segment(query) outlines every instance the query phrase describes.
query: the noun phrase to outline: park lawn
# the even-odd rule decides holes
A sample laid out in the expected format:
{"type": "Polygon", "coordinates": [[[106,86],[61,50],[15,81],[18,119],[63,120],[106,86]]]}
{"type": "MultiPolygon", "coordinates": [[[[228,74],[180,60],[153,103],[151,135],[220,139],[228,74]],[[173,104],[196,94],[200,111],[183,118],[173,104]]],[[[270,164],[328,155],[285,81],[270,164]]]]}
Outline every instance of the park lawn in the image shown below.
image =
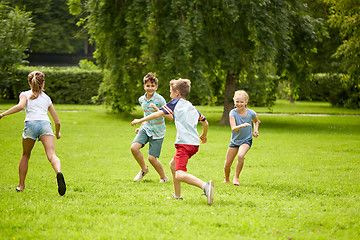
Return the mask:
{"type": "MultiPolygon", "coordinates": [[[[25,191],[19,194],[15,191],[18,181],[18,164],[21,153],[21,137],[24,116],[23,112],[8,116],[0,120],[0,239],[357,239],[360,235],[360,149],[360,116],[299,116],[294,113],[350,114],[329,108],[304,103],[302,112],[294,109],[297,105],[281,107],[293,110],[291,115],[259,115],[261,122],[259,138],[254,139],[253,146],[246,157],[244,169],[240,177],[240,186],[236,187],[231,184],[223,184],[223,166],[231,132],[227,126],[219,126],[215,124],[221,118],[221,107],[199,107],[200,111],[209,118],[211,124],[208,136],[208,143],[201,145],[199,152],[189,161],[188,171],[203,180],[215,180],[215,198],[213,206],[208,206],[201,190],[183,183],[182,190],[183,201],[168,199],[173,193],[172,183],[158,184],[159,177],[150,165],[150,172],[141,183],[131,181],[140,169],[130,153],[130,146],[134,136],[135,127],[130,126],[131,116],[122,116],[110,113],[100,106],[55,105],[62,123],[62,138],[56,141],[57,154],[62,162],[62,168],[67,184],[67,193],[62,197],[58,196],[55,174],[47,160],[41,142],[35,145],[30,161],[25,191]],[[311,111],[315,107],[321,110],[311,111]]],[[[172,176],[168,164],[175,151],[174,142],[176,131],[174,123],[167,123],[167,131],[160,159],[168,176],[172,176]]],[[[0,110],[10,108],[9,104],[0,104],[0,110]]],[[[267,112],[255,108],[259,112],[267,112]]],[[[146,156],[147,147],[143,151],[146,156]]],[[[134,112],[138,117],[139,111],[134,112]]]]}

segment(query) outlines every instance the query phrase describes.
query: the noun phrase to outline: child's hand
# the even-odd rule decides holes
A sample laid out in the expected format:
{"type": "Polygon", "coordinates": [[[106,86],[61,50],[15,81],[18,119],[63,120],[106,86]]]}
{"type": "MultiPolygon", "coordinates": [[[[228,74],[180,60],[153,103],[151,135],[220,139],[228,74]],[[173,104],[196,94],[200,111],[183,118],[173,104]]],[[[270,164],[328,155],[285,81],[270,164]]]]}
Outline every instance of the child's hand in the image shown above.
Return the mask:
{"type": "Polygon", "coordinates": [[[156,111],[160,110],[159,109],[156,105],[157,104],[151,103],[150,102],[149,107],[151,107],[156,111]]]}
{"type": "Polygon", "coordinates": [[[242,126],[242,128],[247,127],[252,125],[248,123],[244,123],[239,126],[242,126]]]}
{"type": "Polygon", "coordinates": [[[258,131],[254,131],[253,134],[254,137],[258,137],[259,135],[258,131]]]}
{"type": "Polygon", "coordinates": [[[206,143],[207,141],[207,137],[202,135],[200,137],[201,143],[206,143]]]}
{"type": "Polygon", "coordinates": [[[55,135],[57,139],[60,139],[61,138],[61,134],[60,133],[56,133],[55,135]]]}
{"type": "Polygon", "coordinates": [[[139,119],[135,119],[131,122],[131,126],[135,126],[137,124],[141,123],[139,119]]]}
{"type": "Polygon", "coordinates": [[[136,129],[135,132],[137,135],[139,131],[140,131],[141,127],[140,127],[136,129]]]}

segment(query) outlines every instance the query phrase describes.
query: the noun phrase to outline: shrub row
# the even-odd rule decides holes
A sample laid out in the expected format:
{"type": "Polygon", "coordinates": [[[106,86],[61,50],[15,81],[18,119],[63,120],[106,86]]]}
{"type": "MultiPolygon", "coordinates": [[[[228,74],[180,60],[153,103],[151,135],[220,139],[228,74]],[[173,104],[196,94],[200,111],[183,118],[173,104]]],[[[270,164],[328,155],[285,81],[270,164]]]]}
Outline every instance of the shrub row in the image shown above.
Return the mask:
{"type": "Polygon", "coordinates": [[[314,101],[322,101],[329,102],[333,105],[337,105],[342,101],[344,96],[346,92],[345,86],[341,80],[343,75],[341,74],[320,73],[322,74],[314,74],[311,80],[306,82],[301,85],[298,92],[299,100],[314,101]]]}
{"type": "Polygon", "coordinates": [[[16,99],[21,92],[30,89],[28,84],[27,77],[31,71],[38,70],[45,74],[45,91],[51,98],[54,103],[63,104],[88,104],[92,103],[92,97],[98,95],[98,89],[103,77],[103,73],[99,70],[92,70],[90,71],[75,67],[62,68],[50,67],[20,67],[14,74],[11,84],[11,90],[16,99]]]}

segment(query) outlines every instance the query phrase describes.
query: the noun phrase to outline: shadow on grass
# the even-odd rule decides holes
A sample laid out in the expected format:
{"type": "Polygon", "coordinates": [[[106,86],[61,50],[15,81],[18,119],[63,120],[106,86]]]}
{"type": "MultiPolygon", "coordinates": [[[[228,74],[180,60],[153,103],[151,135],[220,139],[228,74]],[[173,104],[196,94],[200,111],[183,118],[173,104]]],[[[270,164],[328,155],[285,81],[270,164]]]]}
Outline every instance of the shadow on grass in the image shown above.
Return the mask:
{"type": "Polygon", "coordinates": [[[259,125],[262,131],[271,130],[285,132],[290,132],[303,133],[307,132],[328,133],[330,132],[335,133],[343,133],[360,134],[360,117],[343,117],[339,116],[319,117],[313,117],[279,116],[267,116],[262,118],[262,123],[259,125]]]}

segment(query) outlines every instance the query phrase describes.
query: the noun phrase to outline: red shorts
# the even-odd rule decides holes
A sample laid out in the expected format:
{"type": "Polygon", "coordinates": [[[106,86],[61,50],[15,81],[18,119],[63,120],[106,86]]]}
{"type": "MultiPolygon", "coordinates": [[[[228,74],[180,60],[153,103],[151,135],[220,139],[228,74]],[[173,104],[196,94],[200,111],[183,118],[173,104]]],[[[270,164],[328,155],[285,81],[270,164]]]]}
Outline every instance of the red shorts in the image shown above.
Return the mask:
{"type": "Polygon", "coordinates": [[[188,158],[189,159],[198,151],[199,147],[200,146],[189,145],[179,144],[175,144],[176,152],[175,157],[174,155],[175,167],[175,171],[180,170],[185,171],[186,173],[187,169],[186,166],[188,162],[188,158]]]}

